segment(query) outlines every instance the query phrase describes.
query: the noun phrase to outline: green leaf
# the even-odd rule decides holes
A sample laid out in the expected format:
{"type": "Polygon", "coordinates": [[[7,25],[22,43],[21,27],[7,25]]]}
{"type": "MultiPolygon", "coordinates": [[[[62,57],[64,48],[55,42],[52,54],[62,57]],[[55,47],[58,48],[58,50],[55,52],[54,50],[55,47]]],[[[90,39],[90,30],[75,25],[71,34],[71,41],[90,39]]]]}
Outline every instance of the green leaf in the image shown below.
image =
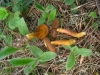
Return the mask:
{"type": "Polygon", "coordinates": [[[24,72],[25,75],[29,75],[32,71],[29,67],[25,67],[24,72]]]}
{"type": "Polygon", "coordinates": [[[79,48],[77,51],[79,55],[86,56],[88,56],[92,55],[92,50],[90,49],[83,48],[79,48]]]}
{"type": "Polygon", "coordinates": [[[79,48],[76,46],[75,46],[71,48],[71,51],[75,53],[79,48]]]}
{"type": "Polygon", "coordinates": [[[48,19],[48,14],[44,12],[42,13],[42,17],[46,19],[47,17],[48,19]]]}
{"type": "Polygon", "coordinates": [[[0,7],[0,20],[4,20],[8,17],[8,13],[6,9],[4,7],[0,7]]]}
{"type": "Polygon", "coordinates": [[[9,35],[7,35],[5,39],[4,39],[6,43],[7,44],[11,44],[12,40],[12,37],[9,35]]]}
{"type": "Polygon", "coordinates": [[[50,11],[54,9],[54,6],[52,4],[48,4],[45,10],[45,12],[49,13],[50,11]]]}
{"type": "Polygon", "coordinates": [[[70,54],[66,63],[66,70],[70,70],[75,64],[75,57],[73,52],[70,53],[72,54],[70,54]]]}
{"type": "Polygon", "coordinates": [[[97,13],[95,12],[90,12],[90,14],[88,16],[93,18],[97,18],[97,13]]]}
{"type": "Polygon", "coordinates": [[[72,5],[70,4],[74,3],[75,0],[65,0],[65,4],[68,5],[72,5]]]}
{"type": "Polygon", "coordinates": [[[26,65],[33,61],[35,59],[27,57],[25,58],[14,58],[9,60],[10,63],[15,66],[21,66],[26,65]]]}
{"type": "Polygon", "coordinates": [[[12,54],[18,50],[18,49],[13,47],[9,47],[1,51],[0,52],[0,60],[6,57],[7,56],[12,54]]]}
{"type": "Polygon", "coordinates": [[[53,21],[55,19],[56,13],[56,9],[55,9],[51,11],[49,15],[49,21],[53,21]]]}
{"type": "Polygon", "coordinates": [[[45,11],[45,7],[44,9],[43,5],[41,5],[41,4],[37,2],[36,5],[36,9],[37,7],[40,11],[44,12],[42,11],[45,11]]]}
{"type": "Polygon", "coordinates": [[[43,53],[43,51],[39,48],[36,46],[31,46],[30,49],[32,53],[35,57],[38,57],[42,55],[43,53]]]}
{"type": "Polygon", "coordinates": [[[18,5],[16,3],[12,8],[13,13],[14,12],[18,12],[20,9],[18,5]]]}
{"type": "Polygon", "coordinates": [[[95,23],[94,21],[93,27],[96,29],[98,29],[99,24],[98,24],[97,20],[95,23]]]}
{"type": "MultiPolygon", "coordinates": [[[[74,14],[76,14],[78,11],[78,9],[75,9],[70,11],[74,14]]],[[[76,4],[74,3],[71,4],[71,9],[75,8],[76,6],[76,4]]]]}
{"type": "Polygon", "coordinates": [[[42,54],[39,58],[40,62],[44,62],[49,61],[55,58],[56,57],[56,53],[52,52],[46,52],[42,54]]]}
{"type": "Polygon", "coordinates": [[[33,1],[34,0],[29,0],[27,1],[25,6],[29,6],[33,1]]]}
{"type": "Polygon", "coordinates": [[[45,20],[47,20],[43,17],[42,17],[38,19],[38,25],[44,24],[45,20]]]}
{"type": "Polygon", "coordinates": [[[20,12],[16,12],[13,14],[14,13],[9,13],[9,15],[7,23],[9,27],[9,28],[13,30],[14,29],[18,26],[18,21],[20,20],[19,13],[20,12]]]}
{"type": "Polygon", "coordinates": [[[0,41],[5,38],[7,37],[3,34],[0,34],[0,41]]]}
{"type": "Polygon", "coordinates": [[[28,64],[30,65],[27,66],[31,67],[29,68],[33,70],[37,65],[38,63],[38,59],[36,59],[32,62],[28,64]]]}
{"type": "Polygon", "coordinates": [[[37,65],[38,63],[38,59],[35,59],[35,60],[28,64],[28,66],[24,69],[24,73],[25,75],[29,75],[32,71],[37,65]]]}
{"type": "Polygon", "coordinates": [[[21,18],[18,22],[18,28],[21,34],[24,35],[28,34],[29,32],[28,28],[25,22],[24,18],[21,18]]]}

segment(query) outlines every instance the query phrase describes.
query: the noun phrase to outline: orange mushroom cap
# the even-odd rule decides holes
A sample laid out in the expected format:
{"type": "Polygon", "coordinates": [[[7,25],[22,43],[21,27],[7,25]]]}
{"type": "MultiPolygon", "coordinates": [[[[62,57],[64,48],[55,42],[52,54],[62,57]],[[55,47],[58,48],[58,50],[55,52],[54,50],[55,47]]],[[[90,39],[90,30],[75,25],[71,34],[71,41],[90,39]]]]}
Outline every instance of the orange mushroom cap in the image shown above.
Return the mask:
{"type": "Polygon", "coordinates": [[[49,29],[47,25],[45,24],[41,24],[36,30],[35,32],[27,34],[26,36],[28,39],[29,40],[33,39],[34,38],[42,39],[47,36],[48,32],[49,34],[49,29]]]}

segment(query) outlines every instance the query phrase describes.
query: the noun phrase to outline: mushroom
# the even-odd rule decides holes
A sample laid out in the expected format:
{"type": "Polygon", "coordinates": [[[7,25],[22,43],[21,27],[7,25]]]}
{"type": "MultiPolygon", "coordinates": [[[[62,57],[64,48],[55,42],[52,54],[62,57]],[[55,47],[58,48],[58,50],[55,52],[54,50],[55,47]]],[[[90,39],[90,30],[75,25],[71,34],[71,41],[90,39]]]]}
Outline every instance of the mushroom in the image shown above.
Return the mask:
{"type": "Polygon", "coordinates": [[[55,19],[52,24],[51,35],[53,38],[56,38],[57,34],[57,29],[60,25],[60,20],[59,19],[55,19]]]}
{"type": "Polygon", "coordinates": [[[34,38],[42,39],[47,36],[48,32],[49,34],[49,29],[47,25],[45,24],[41,24],[36,30],[35,32],[27,34],[26,36],[28,40],[30,40],[34,38]]]}
{"type": "Polygon", "coordinates": [[[50,38],[45,37],[44,40],[45,45],[47,48],[49,50],[53,52],[55,52],[55,49],[51,43],[49,39],[50,38]]]}
{"type": "Polygon", "coordinates": [[[69,39],[71,40],[61,40],[51,41],[51,44],[56,45],[67,45],[68,46],[73,44],[77,41],[73,39],[69,39]]]}
{"type": "Polygon", "coordinates": [[[49,32],[49,29],[47,25],[43,24],[41,25],[37,28],[35,32],[27,34],[26,36],[28,40],[30,40],[34,38],[43,39],[46,47],[47,47],[47,49],[53,52],[55,52],[55,49],[51,43],[49,39],[49,38],[46,37],[49,32]]]}
{"type": "Polygon", "coordinates": [[[87,34],[85,33],[87,32],[81,32],[77,33],[67,29],[59,28],[58,27],[57,31],[63,33],[65,33],[74,37],[80,38],[81,37],[87,34]]]}

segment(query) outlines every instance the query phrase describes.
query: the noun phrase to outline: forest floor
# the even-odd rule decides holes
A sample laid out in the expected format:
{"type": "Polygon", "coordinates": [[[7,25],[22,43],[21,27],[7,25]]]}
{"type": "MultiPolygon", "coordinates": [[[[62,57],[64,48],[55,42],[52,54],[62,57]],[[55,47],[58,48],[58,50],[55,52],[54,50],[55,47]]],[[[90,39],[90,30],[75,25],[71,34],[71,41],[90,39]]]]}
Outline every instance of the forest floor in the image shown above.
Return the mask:
{"type": "MultiPolygon", "coordinates": [[[[72,14],[70,5],[67,6],[63,0],[60,1],[56,0],[37,0],[37,2],[42,4],[45,8],[47,4],[51,4],[55,7],[57,8],[56,18],[59,18],[61,21],[61,27],[67,29],[77,32],[80,32],[85,31],[86,33],[86,35],[81,38],[74,38],[75,39],[77,40],[75,44],[76,45],[81,48],[86,48],[91,49],[93,53],[91,56],[85,57],[80,57],[82,56],[76,57],[76,63],[74,67],[71,70],[67,71],[66,72],[65,66],[67,59],[70,53],[69,50],[66,49],[61,46],[55,46],[56,51],[57,55],[57,57],[53,60],[50,61],[45,64],[41,64],[37,65],[37,66],[30,75],[43,75],[46,73],[48,73],[48,75],[100,75],[100,17],[94,18],[87,16],[92,12],[96,12],[98,17],[99,16],[100,16],[100,4],[99,2],[99,6],[97,2],[98,1],[100,0],[81,0],[82,1],[76,0],[76,9],[78,9],[78,11],[76,14],[72,14]],[[98,24],[97,28],[94,27],[94,22],[96,22],[97,20],[98,24]],[[81,59],[83,60],[81,64],[80,63],[81,59]]],[[[1,75],[24,75],[23,70],[24,67],[11,67],[11,64],[10,64],[4,60],[10,59],[16,57],[27,57],[27,56],[31,57],[32,56],[29,52],[28,54],[28,50],[26,50],[23,52],[19,51],[11,55],[0,61],[0,69],[1,67],[0,71],[3,73],[1,75]]],[[[28,12],[23,15],[26,22],[30,31],[31,32],[32,32],[37,28],[38,24],[37,24],[42,12],[38,10],[35,6],[35,2],[33,2],[29,7],[29,8],[28,12]]],[[[32,45],[38,46],[40,48],[44,51],[47,51],[45,46],[43,40],[38,40],[34,41],[29,41],[29,44],[32,45]]],[[[74,37],[72,37],[68,35],[58,33],[56,40],[57,39],[71,39],[74,37]]],[[[18,33],[13,37],[17,37],[13,40],[15,40],[13,43],[20,43],[20,41],[16,42],[17,39],[21,39],[21,35],[22,34],[18,33]]],[[[2,29],[5,25],[4,26],[5,22],[3,21],[1,21],[0,24],[0,29],[2,29]]],[[[5,46],[5,42],[4,41],[0,41],[0,46],[1,48],[5,46]]],[[[9,34],[9,29],[5,32],[9,34]]],[[[48,25],[51,26],[51,25],[52,24],[48,25]]]]}

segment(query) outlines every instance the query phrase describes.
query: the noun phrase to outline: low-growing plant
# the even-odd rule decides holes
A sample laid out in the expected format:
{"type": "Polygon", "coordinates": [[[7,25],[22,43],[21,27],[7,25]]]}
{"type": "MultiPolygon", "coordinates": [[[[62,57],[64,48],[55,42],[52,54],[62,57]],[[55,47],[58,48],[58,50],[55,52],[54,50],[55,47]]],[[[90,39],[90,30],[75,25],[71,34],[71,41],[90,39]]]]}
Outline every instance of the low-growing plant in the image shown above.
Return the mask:
{"type": "MultiPolygon", "coordinates": [[[[31,52],[35,57],[33,57],[35,58],[31,57],[19,58],[21,57],[17,58],[13,58],[9,60],[8,60],[12,65],[17,67],[18,66],[25,66],[26,65],[25,69],[24,70],[25,75],[29,75],[33,70],[39,63],[43,63],[51,60],[55,58],[56,57],[56,53],[52,52],[47,51],[49,52],[44,52],[39,48],[35,46],[30,46],[29,48],[31,52]]],[[[6,57],[7,56],[8,56],[14,53],[14,52],[18,51],[18,49],[13,47],[9,47],[1,51],[0,52],[0,60],[6,57]]]]}
{"type": "Polygon", "coordinates": [[[68,5],[70,5],[76,1],[74,0],[65,0],[65,4],[68,5]]]}
{"type": "MultiPolygon", "coordinates": [[[[17,58],[13,58],[8,60],[6,60],[12,64],[12,66],[18,67],[21,66],[26,66],[24,69],[24,71],[25,75],[29,75],[38,64],[44,63],[53,59],[56,57],[56,53],[48,51],[46,52],[44,52],[39,48],[35,46],[31,46],[29,47],[30,51],[30,54],[31,52],[34,56],[34,58],[32,57],[28,57],[20,58],[22,57],[17,58]]],[[[20,49],[16,48],[15,48],[12,46],[8,47],[6,47],[1,49],[0,54],[0,60],[1,60],[10,55],[18,51],[20,49]]]]}
{"type": "Polygon", "coordinates": [[[28,6],[31,5],[29,4],[33,2],[33,0],[5,0],[7,1],[3,0],[1,2],[1,4],[2,6],[7,7],[11,7],[13,12],[18,12],[16,11],[22,12],[24,10],[28,10],[28,6]]]}
{"type": "MultiPolygon", "coordinates": [[[[97,13],[95,12],[90,12],[88,16],[95,19],[98,18],[97,13]]],[[[98,25],[99,25],[97,20],[95,20],[93,24],[93,27],[96,29],[98,29],[98,25]]]]}
{"type": "Polygon", "coordinates": [[[36,7],[42,12],[42,16],[40,17],[38,21],[38,25],[42,24],[46,22],[48,24],[54,20],[56,16],[56,9],[53,5],[49,4],[45,7],[42,7],[44,6],[39,3],[36,3],[36,7]]]}
{"type": "Polygon", "coordinates": [[[29,31],[26,23],[23,17],[21,19],[20,16],[20,12],[16,12],[14,13],[7,11],[4,7],[0,7],[0,20],[6,20],[6,24],[11,30],[15,30],[13,29],[18,28],[19,32],[23,35],[25,35],[29,33],[29,31]]]}
{"type": "Polygon", "coordinates": [[[70,47],[72,46],[64,46],[65,49],[69,49],[70,50],[70,54],[66,63],[66,70],[68,70],[73,69],[71,68],[75,65],[76,59],[75,61],[75,57],[76,53],[78,55],[84,56],[88,56],[92,55],[92,50],[90,49],[84,48],[80,48],[76,46],[70,47]]]}

